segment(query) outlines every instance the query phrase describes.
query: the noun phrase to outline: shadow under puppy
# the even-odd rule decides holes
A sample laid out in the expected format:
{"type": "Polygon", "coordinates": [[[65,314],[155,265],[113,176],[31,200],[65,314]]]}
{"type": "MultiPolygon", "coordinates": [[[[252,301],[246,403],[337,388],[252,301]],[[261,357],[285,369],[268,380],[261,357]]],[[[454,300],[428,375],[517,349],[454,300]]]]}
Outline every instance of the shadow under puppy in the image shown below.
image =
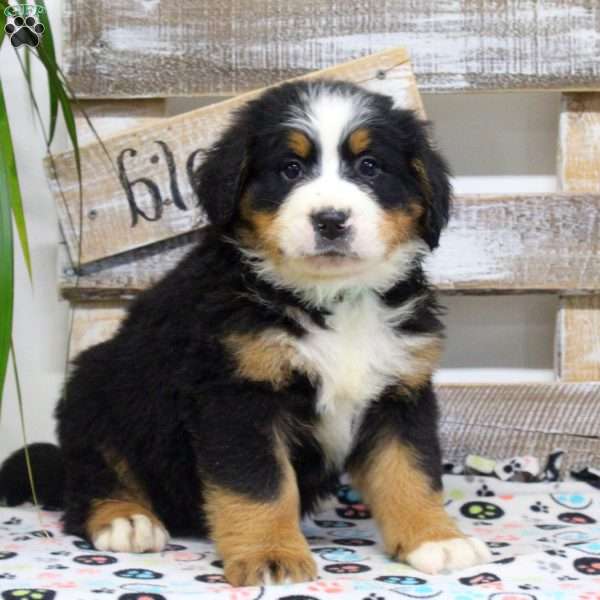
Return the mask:
{"type": "Polygon", "coordinates": [[[234,586],[316,578],[316,566],[300,527],[300,518],[333,490],[338,474],[345,469],[370,505],[388,553],[428,573],[469,566],[490,559],[484,543],[462,535],[445,511],[442,502],[436,401],[430,379],[441,351],[442,330],[435,298],[421,267],[424,258],[436,245],[449,213],[450,189],[445,163],[429,144],[425,127],[411,112],[394,108],[391,99],[342,82],[315,81],[281,85],[242,107],[195,175],[198,193],[212,224],[209,238],[157,284],[137,298],[115,337],[80,354],[56,411],[64,473],[65,531],[88,537],[99,551],[161,551],[171,534],[211,535],[224,561],[225,576],[234,586]]]}

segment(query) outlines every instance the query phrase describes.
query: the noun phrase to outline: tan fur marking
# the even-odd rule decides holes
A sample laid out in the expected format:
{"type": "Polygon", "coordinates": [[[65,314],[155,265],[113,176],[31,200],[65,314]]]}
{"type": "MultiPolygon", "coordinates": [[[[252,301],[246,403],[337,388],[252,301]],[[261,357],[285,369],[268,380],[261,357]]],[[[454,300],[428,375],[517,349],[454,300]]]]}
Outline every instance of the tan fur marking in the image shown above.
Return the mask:
{"type": "Polygon", "coordinates": [[[441,338],[433,337],[430,339],[409,351],[412,358],[411,365],[412,369],[410,374],[405,375],[401,377],[402,384],[412,388],[420,388],[429,382],[433,373],[437,368],[443,351],[443,342],[441,338]]]}
{"type": "Polygon", "coordinates": [[[423,162],[419,159],[414,159],[412,162],[412,166],[417,174],[425,199],[428,204],[430,203],[433,195],[433,192],[430,180],[423,162]]]}
{"type": "Polygon", "coordinates": [[[257,334],[230,334],[224,341],[225,345],[234,356],[237,362],[237,371],[240,376],[253,381],[270,382],[275,389],[280,389],[288,382],[292,372],[292,366],[295,356],[295,351],[282,337],[281,333],[276,330],[267,330],[257,334]]]}
{"type": "Polygon", "coordinates": [[[149,508],[137,502],[114,499],[106,499],[104,500],[97,500],[92,503],[92,508],[86,522],[85,526],[89,539],[93,540],[101,531],[104,528],[110,526],[113,520],[119,518],[124,518],[128,519],[135,515],[146,515],[151,521],[164,527],[160,521],[152,512],[149,508]]]}
{"type": "Polygon", "coordinates": [[[389,254],[400,245],[416,237],[418,230],[418,220],[423,212],[422,206],[413,203],[402,209],[389,210],[385,212],[382,223],[380,227],[380,234],[386,245],[389,254]]]}
{"type": "Polygon", "coordinates": [[[251,204],[252,200],[250,194],[246,194],[242,197],[240,210],[242,219],[242,225],[238,231],[238,235],[241,242],[247,248],[263,251],[275,264],[281,259],[282,253],[277,242],[278,237],[275,224],[276,214],[271,212],[257,211],[252,208],[251,204]]]}
{"type": "Polygon", "coordinates": [[[365,128],[360,128],[356,130],[349,136],[348,143],[350,150],[354,155],[358,155],[368,149],[370,145],[371,141],[369,130],[365,128]]]}
{"type": "Polygon", "coordinates": [[[381,533],[386,550],[390,555],[402,559],[409,553],[425,542],[438,541],[463,536],[445,511],[441,494],[433,491],[428,478],[418,466],[418,460],[413,450],[395,440],[387,438],[381,440],[365,465],[352,473],[353,482],[362,493],[365,500],[370,506],[381,533]]]}
{"type": "Polygon", "coordinates": [[[113,470],[119,480],[120,488],[117,492],[113,492],[113,496],[117,499],[137,502],[149,507],[151,504],[143,487],[132,472],[126,460],[110,449],[105,449],[102,453],[105,461],[113,470]]]}
{"type": "Polygon", "coordinates": [[[308,137],[302,132],[296,130],[289,132],[288,139],[288,147],[299,157],[305,159],[309,157],[312,147],[312,143],[308,137]]]}
{"type": "Polygon", "coordinates": [[[215,485],[209,485],[205,492],[206,503],[205,509],[212,537],[224,562],[225,577],[233,586],[262,585],[264,575],[268,573],[275,582],[281,582],[287,579],[297,582],[316,578],[316,566],[307,543],[300,529],[299,495],[294,470],[285,456],[281,452],[282,481],[278,496],[271,501],[259,502],[215,485]]]}

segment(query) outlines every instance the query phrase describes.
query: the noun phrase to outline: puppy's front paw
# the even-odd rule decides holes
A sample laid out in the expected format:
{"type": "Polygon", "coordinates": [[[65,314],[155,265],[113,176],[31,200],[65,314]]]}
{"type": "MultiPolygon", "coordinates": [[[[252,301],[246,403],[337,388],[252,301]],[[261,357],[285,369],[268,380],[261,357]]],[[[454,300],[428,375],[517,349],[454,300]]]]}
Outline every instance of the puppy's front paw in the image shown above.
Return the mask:
{"type": "Polygon", "coordinates": [[[444,540],[424,542],[406,555],[406,562],[420,571],[430,574],[435,574],[441,571],[462,569],[490,561],[492,555],[483,541],[473,537],[456,537],[444,540]]]}
{"type": "Polygon", "coordinates": [[[99,530],[92,540],[96,549],[102,551],[129,552],[139,553],[146,552],[159,552],[163,550],[169,539],[168,533],[159,522],[151,520],[148,516],[141,514],[134,514],[129,517],[120,517],[113,519],[110,523],[99,530]]]}
{"type": "Polygon", "coordinates": [[[309,550],[291,551],[277,549],[224,560],[224,570],[226,578],[232,586],[251,586],[286,583],[293,583],[307,581],[315,579],[317,574],[316,564],[309,550]]]}

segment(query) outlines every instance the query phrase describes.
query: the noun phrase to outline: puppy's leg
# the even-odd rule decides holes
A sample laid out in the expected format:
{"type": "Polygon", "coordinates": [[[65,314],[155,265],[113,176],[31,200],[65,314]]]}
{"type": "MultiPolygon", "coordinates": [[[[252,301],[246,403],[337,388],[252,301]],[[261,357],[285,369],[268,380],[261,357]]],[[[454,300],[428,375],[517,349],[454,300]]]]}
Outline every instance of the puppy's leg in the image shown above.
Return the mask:
{"type": "Polygon", "coordinates": [[[65,530],[69,533],[86,536],[98,550],[122,552],[159,552],[166,546],[169,537],[166,529],[158,517],[154,514],[151,503],[141,482],[135,477],[126,460],[114,452],[100,452],[93,448],[80,452],[67,452],[66,457],[65,530]]]}
{"type": "MultiPolygon", "coordinates": [[[[300,529],[300,515],[299,494],[294,471],[281,446],[273,458],[277,461],[268,469],[270,478],[277,477],[275,492],[268,497],[261,497],[260,490],[270,488],[272,482],[261,481],[261,474],[257,470],[240,475],[240,479],[255,476],[255,493],[247,491],[235,491],[229,486],[212,483],[205,485],[205,511],[212,537],[224,561],[225,576],[233,586],[260,585],[264,583],[299,582],[316,578],[316,566],[307,543],[300,529]]],[[[246,467],[240,463],[241,470],[246,467]]]]}
{"type": "Polygon", "coordinates": [[[103,551],[128,552],[158,552],[163,550],[167,543],[169,538],[166,528],[150,509],[136,501],[106,499],[93,501],[86,525],[86,532],[96,549],[103,551]]]}
{"type": "Polygon", "coordinates": [[[443,570],[464,568],[490,560],[490,554],[484,543],[474,538],[465,537],[446,513],[441,492],[441,462],[436,428],[437,412],[433,392],[428,388],[423,392],[403,396],[399,390],[385,394],[367,413],[360,432],[359,442],[349,461],[349,468],[355,484],[370,505],[381,532],[386,551],[391,555],[426,573],[436,573],[443,570]]]}

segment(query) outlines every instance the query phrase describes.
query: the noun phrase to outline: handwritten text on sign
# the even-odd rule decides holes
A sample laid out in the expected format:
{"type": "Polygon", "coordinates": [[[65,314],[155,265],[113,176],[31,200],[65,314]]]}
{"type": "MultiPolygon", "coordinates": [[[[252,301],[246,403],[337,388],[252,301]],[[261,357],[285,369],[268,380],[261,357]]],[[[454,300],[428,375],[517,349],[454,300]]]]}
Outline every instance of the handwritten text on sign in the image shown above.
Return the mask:
{"type": "MultiPolygon", "coordinates": [[[[158,152],[151,155],[150,162],[156,166],[160,161],[160,153],[164,158],[167,167],[169,180],[170,198],[163,198],[160,188],[150,177],[142,177],[132,180],[127,176],[127,161],[137,156],[138,152],[132,148],[126,148],[119,155],[117,159],[118,172],[120,181],[125,191],[130,211],[131,221],[131,226],[135,228],[139,217],[147,221],[157,221],[162,218],[164,206],[174,204],[177,209],[185,211],[189,208],[184,201],[180,190],[175,159],[173,153],[165,142],[160,140],[153,141],[159,146],[158,152]],[[151,203],[150,209],[142,209],[139,195],[142,189],[150,195],[151,203]]],[[[202,153],[202,149],[195,149],[186,159],[186,170],[187,178],[190,188],[195,192],[194,174],[197,168],[196,161],[198,156],[202,153]]],[[[198,200],[196,206],[200,205],[198,200]]]]}

